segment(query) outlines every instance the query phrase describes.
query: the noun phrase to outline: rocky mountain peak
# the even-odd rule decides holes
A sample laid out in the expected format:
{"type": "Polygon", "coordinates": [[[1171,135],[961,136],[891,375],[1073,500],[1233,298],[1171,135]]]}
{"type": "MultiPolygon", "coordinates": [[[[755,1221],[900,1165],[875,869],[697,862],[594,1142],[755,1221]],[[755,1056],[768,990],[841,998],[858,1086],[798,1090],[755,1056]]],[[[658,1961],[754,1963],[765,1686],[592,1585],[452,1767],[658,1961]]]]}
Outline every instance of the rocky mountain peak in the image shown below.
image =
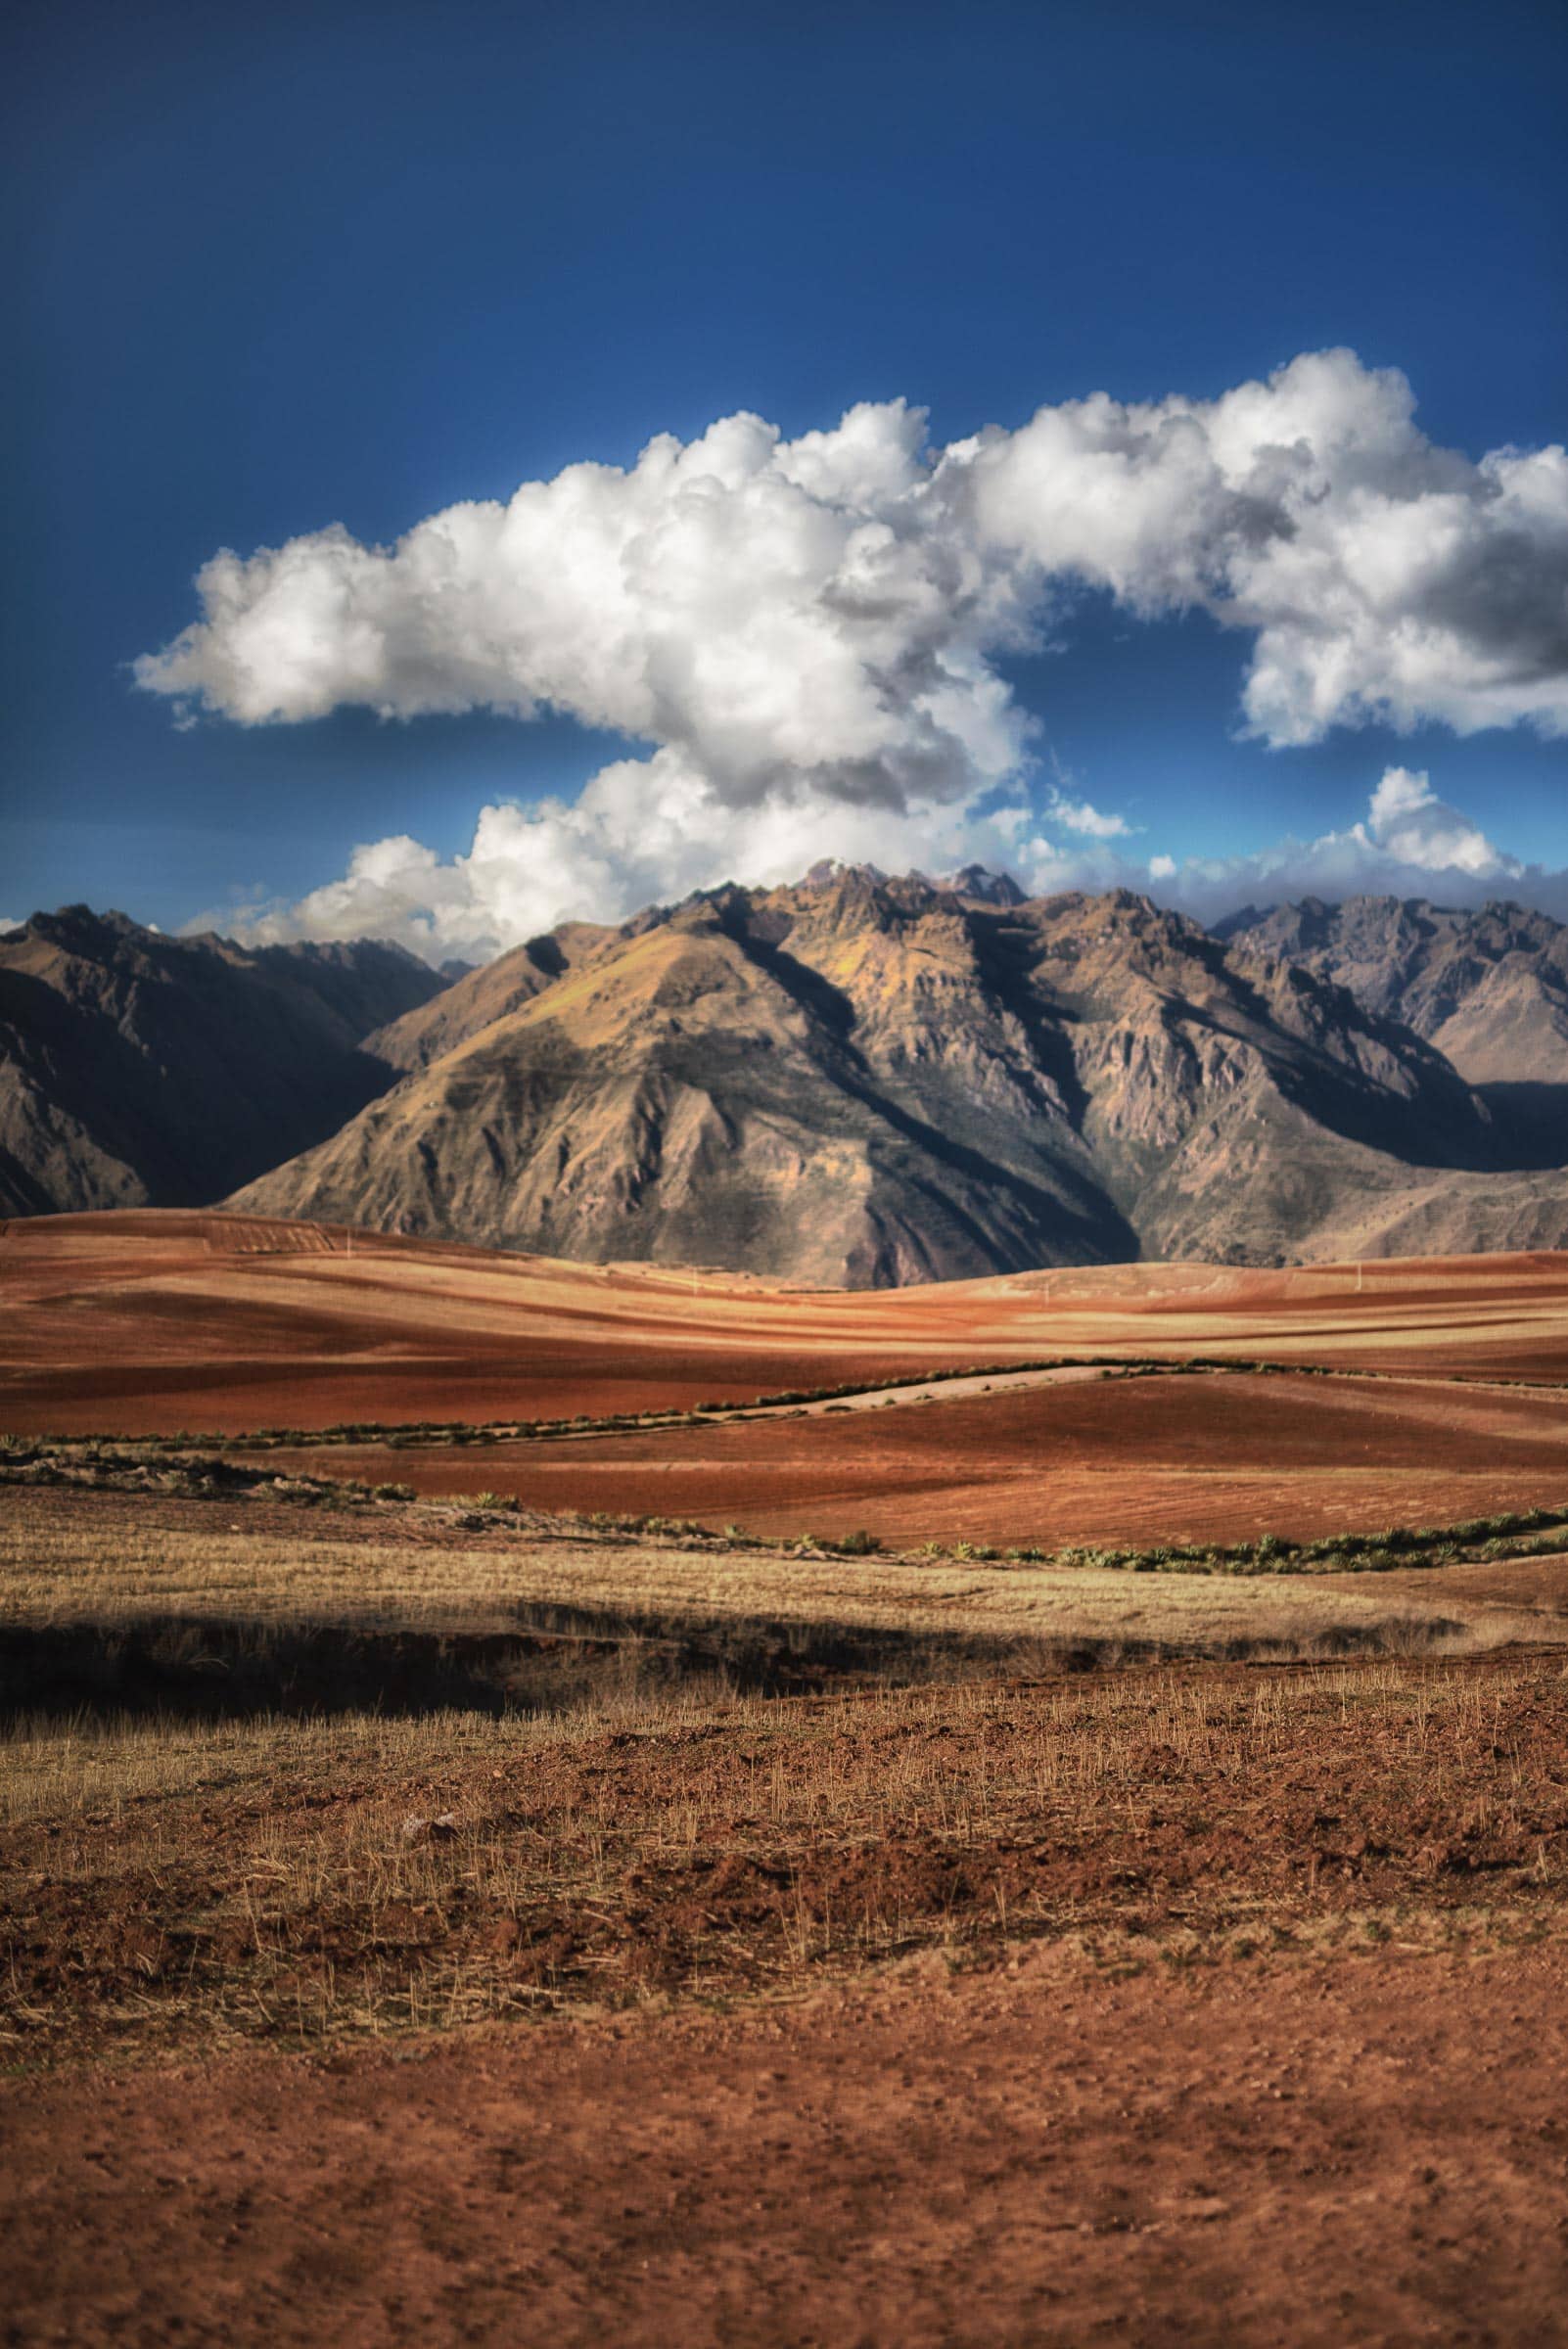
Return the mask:
{"type": "MultiPolygon", "coordinates": [[[[1495,1136],[1486,1112],[1437,1050],[1255,936],[1227,945],[1138,892],[989,898],[924,877],[835,865],[781,889],[722,888],[593,937],[585,951],[541,940],[451,990],[444,1014],[483,1014],[498,978],[527,998],[445,1051],[323,1146],[245,1190],[237,1203],[257,1212],[337,1215],[403,1230],[460,1233],[562,1255],[697,1261],[851,1285],[1157,1253],[1256,1261],[1339,1249],[1404,1215],[1418,1169],[1437,1168],[1444,1200],[1486,1166],[1495,1136]]],[[[418,1017],[438,1029],[443,1005],[418,1017]]]]}
{"type": "Polygon", "coordinates": [[[806,872],[797,886],[804,888],[827,888],[848,879],[860,879],[872,883],[884,881],[888,877],[882,868],[868,861],[850,863],[831,857],[817,859],[806,872]]]}
{"type": "Polygon", "coordinates": [[[1012,908],[1026,902],[1026,893],[1012,876],[1005,871],[997,872],[977,863],[969,863],[945,878],[944,886],[958,896],[983,903],[1012,908]]]}

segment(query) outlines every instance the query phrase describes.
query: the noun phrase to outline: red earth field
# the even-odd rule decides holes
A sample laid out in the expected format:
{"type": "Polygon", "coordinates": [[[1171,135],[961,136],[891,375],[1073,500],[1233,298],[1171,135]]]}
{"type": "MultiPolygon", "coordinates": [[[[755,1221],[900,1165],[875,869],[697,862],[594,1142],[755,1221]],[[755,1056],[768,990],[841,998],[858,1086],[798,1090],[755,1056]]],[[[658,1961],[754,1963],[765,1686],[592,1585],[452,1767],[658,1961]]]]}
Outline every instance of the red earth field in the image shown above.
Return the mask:
{"type": "MultiPolygon", "coordinates": [[[[1207,1660],[771,1696],[662,1698],[586,1718],[347,1698],[242,1713],[210,1623],[165,1626],[207,1710],[120,1720],[113,1674],[46,1721],[30,1680],[0,1742],[0,2340],[65,2349],[473,2343],[747,2349],[750,2344],[1368,2345],[1568,2343],[1568,1949],[1563,1556],[1487,1554],[1440,1572],[1531,1617],[1515,1645],[1424,1659],[1207,1660]]],[[[45,1219],[0,1228],[0,1432],[139,1434],[608,1416],[876,1378],[897,1394],[528,1443],[291,1444],[257,1459],[443,1492],[512,1491],[542,1506],[999,1545],[1303,1535],[1568,1503],[1568,1257],[1536,1256],[1261,1271],[1134,1266],[852,1296],[649,1267],[576,1266],[233,1216],[150,1214],[45,1219]],[[919,1388],[922,1372],[1056,1359],[1084,1366],[919,1388]],[[1196,1357],[1285,1371],[1183,1369],[1196,1357]]],[[[245,1514],[159,1490],[142,1492],[5,1491],[14,1628],[48,1558],[154,1603],[171,1529],[245,1514]]],[[[475,1517],[356,1499],[365,1544],[406,1539],[466,1560],[475,1517]]],[[[298,1567],[320,1522],[268,1484],[255,1541],[298,1567]]],[[[276,1677],[277,1629],[258,1615],[249,1655],[276,1677]]],[[[396,1553],[390,1633],[417,1578],[396,1553]]]]}
{"type": "Polygon", "coordinates": [[[15,1221],[0,1234],[0,1426],[18,1433],[243,1432],[256,1427],[610,1415],[868,1379],[907,1382],[929,1368],[1072,1358],[1261,1359],[1329,1368],[1336,1376],[1057,1377],[708,1425],[481,1448],[304,1448],[277,1460],[331,1475],[409,1482],[422,1494],[512,1492],[542,1507],[669,1515],[775,1534],[867,1530],[885,1541],[1016,1544],[1240,1539],[1437,1522],[1568,1499],[1568,1257],[1486,1258],[1256,1272],[1202,1267],[1117,1267],[892,1292],[796,1292],[711,1273],[576,1265],[238,1217],[152,1212],[15,1221]]]}
{"type": "Polygon", "coordinates": [[[1200,1375],[1037,1386],[898,1407],[833,1410],[652,1432],[486,1446],[483,1449],[341,1447],[287,1454],[314,1474],[406,1481],[424,1496],[506,1492],[539,1508],[663,1514],[786,1537],[808,1529],[837,1538],[861,1526],[891,1544],[966,1541],[1015,1546],[1251,1540],[1270,1531],[1301,1540],[1342,1530],[1437,1523],[1568,1500],[1568,1391],[1520,1390],[1421,1378],[1200,1375]]]}
{"type": "Polygon", "coordinates": [[[906,1378],[925,1367],[1050,1357],[1229,1356],[1568,1382],[1568,1257],[1553,1255],[1395,1262],[1268,1272],[1200,1266],[1109,1267],[893,1291],[810,1292],[656,1267],[588,1266],[219,1214],[141,1211],[11,1221],[0,1233],[0,1425],[21,1433],[240,1432],[257,1426],[603,1414],[873,1377],[906,1378]]]}
{"type": "Polygon", "coordinates": [[[1196,2349],[1343,2349],[1343,2344],[1548,2345],[1564,2341],[1566,1978],[1556,1952],[1464,1960],[1427,1957],[1115,1982],[1045,1954],[1010,1976],[905,1985],[748,2017],[541,2026],[347,2060],[254,2057],[159,2074],[42,2085],[8,2114],[11,2147],[1,2186],[12,2341],[310,2345],[329,2337],[348,2349],[420,2341],[742,2349],[748,2344],[1194,2344],[1196,2349]],[[62,2242],[69,2242],[77,2285],[66,2308],[56,2290],[62,2242]]]}
{"type": "Polygon", "coordinates": [[[367,1748],[321,1730],[247,1769],[245,1741],[120,1809],[22,1815],[0,1842],[18,1911],[16,2076],[0,2083],[0,2286],[8,2341],[30,2344],[530,2342],[719,2345],[808,2343],[1539,2344],[1566,2340],[1568,2002],[1561,1901],[1568,1839],[1561,1656],[1539,1649],[1472,1661],[1255,1669],[1212,1665],[711,1709],[692,1718],[530,1745],[507,1728],[367,1748]],[[366,2028],[399,1976],[494,1991],[509,2019],[439,2032],[366,2028]],[[399,1863],[366,1931],[366,1831],[438,1795],[457,1829],[399,1863]],[[338,2002],[338,2022],[293,2052],[289,1983],[338,2002]],[[64,2032],[108,2062],[28,2071],[19,2058],[64,2032]],[[529,1867],[498,1875],[493,1860],[530,1848],[529,1867]]]}

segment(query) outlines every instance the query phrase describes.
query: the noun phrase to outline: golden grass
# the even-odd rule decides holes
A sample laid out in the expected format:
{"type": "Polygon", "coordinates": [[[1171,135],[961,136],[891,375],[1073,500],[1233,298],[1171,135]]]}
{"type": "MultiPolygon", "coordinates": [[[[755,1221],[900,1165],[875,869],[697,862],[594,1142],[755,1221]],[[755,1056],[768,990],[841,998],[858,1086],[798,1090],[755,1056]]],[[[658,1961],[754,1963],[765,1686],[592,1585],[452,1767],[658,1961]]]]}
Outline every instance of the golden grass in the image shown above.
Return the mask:
{"type": "Polygon", "coordinates": [[[1113,1641],[1211,1651],[1246,1641],[1299,1650],[1342,1634],[1366,1641],[1399,1627],[1483,1645],[1528,1634],[1528,1619],[1475,1599],[1448,1604],[1436,1570],[1430,1600],[1335,1577],[1236,1581],[1221,1577],[1144,1576],[1087,1568],[966,1565],[945,1559],[825,1558],[517,1538],[489,1546],[448,1541],[337,1539],[304,1528],[287,1537],[215,1527],[135,1526],[126,1511],[101,1520],[88,1508],[66,1520],[10,1497],[0,1528],[0,1620],[18,1625],[120,1624],[160,1617],[484,1630],[514,1627],[530,1604],[601,1610],[658,1621],[754,1619],[964,1637],[1113,1641]]]}
{"type": "Polygon", "coordinates": [[[670,1733],[712,1715],[716,1701],[743,1711],[745,1701],[716,1697],[714,1691],[692,1690],[664,1699],[638,1694],[595,1698],[567,1713],[493,1717],[456,1709],[411,1717],[368,1712],[306,1720],[282,1715],[214,1722],[119,1716],[24,1719],[0,1733],[0,1823],[45,1819],[60,1822],[88,1818],[123,1825],[127,1810],[178,1795],[228,1792],[244,1782],[270,1783],[290,1774],[361,1777],[366,1772],[393,1776],[493,1762],[634,1725],[644,1734],[670,1733]]]}

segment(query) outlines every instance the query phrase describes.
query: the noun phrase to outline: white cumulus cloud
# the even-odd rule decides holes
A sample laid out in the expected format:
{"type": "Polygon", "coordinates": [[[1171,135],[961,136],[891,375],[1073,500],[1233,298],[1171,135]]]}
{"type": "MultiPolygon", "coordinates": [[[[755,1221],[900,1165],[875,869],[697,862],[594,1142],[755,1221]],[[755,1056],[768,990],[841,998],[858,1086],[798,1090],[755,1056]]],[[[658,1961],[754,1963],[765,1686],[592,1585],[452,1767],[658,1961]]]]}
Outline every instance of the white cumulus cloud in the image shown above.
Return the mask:
{"type": "Polygon", "coordinates": [[[1430,870],[1452,870],[1490,882],[1518,877],[1525,870],[1519,860],[1499,851],[1467,816],[1443,802],[1432,789],[1428,773],[1393,766],[1386,770],[1371,798],[1366,830],[1379,852],[1398,861],[1430,870]]]}
{"type": "Polygon", "coordinates": [[[1479,904],[1490,898],[1514,898],[1568,920],[1568,873],[1524,862],[1495,846],[1472,819],[1438,797],[1427,774],[1396,766],[1387,768],[1370,796],[1365,819],[1305,841],[1288,838],[1260,852],[1223,858],[1154,858],[1148,867],[1155,895],[1209,921],[1248,904],[1262,905],[1311,895],[1332,901],[1360,894],[1422,897],[1449,905],[1479,904]]]}
{"type": "Polygon", "coordinates": [[[1568,729],[1568,454],[1495,450],[1478,463],[1431,444],[1415,426],[1409,385],[1340,350],[1308,355],[1214,400],[1124,404],[1100,393],[933,450],[922,412],[900,401],[853,408],[835,428],[790,440],[756,415],[726,417],[690,444],[656,438],[630,469],[579,463],[500,502],[457,504],[420,523],[392,548],[364,546],[338,525],[247,557],[219,551],[197,576],[202,617],[168,647],[135,665],[144,688],[249,724],[308,719],[348,704],[402,717],[487,708],[527,717],[544,705],[693,757],[728,797],[756,797],[794,777],[851,797],[956,796],[1013,767],[1029,732],[991,658],[1027,640],[1058,590],[1087,583],[1146,616],[1201,608],[1253,638],[1243,704],[1251,727],[1273,744],[1314,741],[1336,722],[1443,720],[1461,730],[1519,722],[1568,729]]]}
{"type": "MultiPolygon", "coordinates": [[[[446,507],[387,547],[364,545],[337,524],[249,556],[222,550],[198,575],[199,618],[172,644],[136,664],[137,681],[186,717],[209,714],[248,725],[306,721],[350,704],[399,718],[486,708],[526,718],[549,708],[647,747],[598,773],[576,799],[484,809],[470,852],[445,864],[404,838],[367,845],[343,878],[268,920],[331,934],[353,922],[452,953],[508,944],[567,912],[608,913],[720,878],[766,879],[826,854],[936,866],[973,854],[1050,871],[1110,870],[1128,820],[1058,789],[1036,816],[1025,790],[1037,729],[997,667],[1004,655],[1067,630],[1076,594],[1094,588],[1140,617],[1201,610],[1247,640],[1241,722],[1271,746],[1312,744],[1337,724],[1568,727],[1568,457],[1561,448],[1495,450],[1476,462],[1425,438],[1405,378],[1341,350],[1309,354],[1215,399],[1121,403],[1103,392],[935,448],[920,411],[900,401],[855,406],[835,427],[792,439],[749,413],[724,418],[691,443],[661,436],[627,468],[582,463],[494,501],[446,507]]],[[[1407,782],[1385,780],[1364,826],[1291,852],[1483,877],[1508,867],[1480,833],[1407,782]]]]}
{"type": "Polygon", "coordinates": [[[390,837],[355,850],[346,874],[296,902],[205,911],[189,927],[220,929],[255,944],[301,938],[396,940],[431,960],[483,960],[565,918],[612,920],[730,878],[765,884],[793,881],[820,857],[942,875],[973,863],[1011,872],[1031,895],[1126,887],[1211,921],[1240,908],[1315,895],[1332,900],[1362,893],[1430,898],[1453,905],[1512,897],[1568,920],[1568,874],[1526,863],[1495,847],[1475,823],[1437,797],[1426,774],[1391,766],[1371,792],[1365,817],[1348,827],[1228,857],[1130,856],[1117,835],[1053,837],[1049,825],[1060,816],[1017,800],[978,814],[958,806],[923,806],[898,811],[821,794],[730,806],[676,753],[661,752],[648,761],[625,760],[600,770],[576,801],[483,808],[469,852],[446,861],[409,836],[390,837]]]}
{"type": "Polygon", "coordinates": [[[728,879],[766,883],[796,880],[810,863],[825,857],[897,869],[954,870],[966,862],[1072,877],[1080,868],[1033,828],[1038,820],[1027,805],[1010,804],[981,817],[952,803],[921,803],[897,809],[806,785],[738,806],[726,800],[683,753],[664,749],[649,760],[617,760],[594,776],[576,799],[483,807],[469,851],[445,862],[408,835],[384,839],[355,850],[345,874],[292,904],[208,911],[192,927],[217,927],[258,944],[300,938],[394,938],[431,960],[484,959],[567,918],[611,920],[728,879]]]}
{"type": "Polygon", "coordinates": [[[1121,813],[1102,811],[1086,800],[1075,801],[1056,789],[1050,795],[1047,811],[1050,819],[1077,835],[1097,840],[1106,840],[1125,837],[1135,829],[1121,813]]]}

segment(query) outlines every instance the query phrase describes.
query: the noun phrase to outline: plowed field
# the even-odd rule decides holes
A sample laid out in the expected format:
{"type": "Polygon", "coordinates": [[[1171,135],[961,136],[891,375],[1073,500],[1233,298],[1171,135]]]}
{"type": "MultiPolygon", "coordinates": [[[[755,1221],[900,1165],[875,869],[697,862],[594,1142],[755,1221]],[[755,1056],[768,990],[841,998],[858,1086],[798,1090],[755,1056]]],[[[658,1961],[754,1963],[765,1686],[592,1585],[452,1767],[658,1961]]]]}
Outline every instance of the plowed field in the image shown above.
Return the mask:
{"type": "Polygon", "coordinates": [[[1568,1394],[1412,1379],[1199,1374],[1052,1385],[867,1409],[841,1405],[815,1414],[469,1449],[346,1447],[282,1455],[320,1474],[404,1480],[431,1497],[494,1490],[542,1508],[671,1515],[779,1536],[814,1531],[838,1538],[861,1526],[891,1544],[966,1541],[1007,1545],[1249,1541],[1271,1531],[1299,1539],[1397,1524],[1431,1524],[1568,1500],[1568,1394]]]}
{"type": "Polygon", "coordinates": [[[1568,1379],[1568,1258],[1483,1258],[1256,1272],[1201,1266],[1114,1267],[878,1293],[796,1292],[675,1268],[573,1265],[324,1227],[169,1211],[38,1219],[0,1228],[0,1426],[26,1432],[242,1431],[258,1426],[609,1414],[881,1376],[904,1380],[931,1366],[1059,1357],[1226,1356],[1561,1382],[1568,1379]]]}

